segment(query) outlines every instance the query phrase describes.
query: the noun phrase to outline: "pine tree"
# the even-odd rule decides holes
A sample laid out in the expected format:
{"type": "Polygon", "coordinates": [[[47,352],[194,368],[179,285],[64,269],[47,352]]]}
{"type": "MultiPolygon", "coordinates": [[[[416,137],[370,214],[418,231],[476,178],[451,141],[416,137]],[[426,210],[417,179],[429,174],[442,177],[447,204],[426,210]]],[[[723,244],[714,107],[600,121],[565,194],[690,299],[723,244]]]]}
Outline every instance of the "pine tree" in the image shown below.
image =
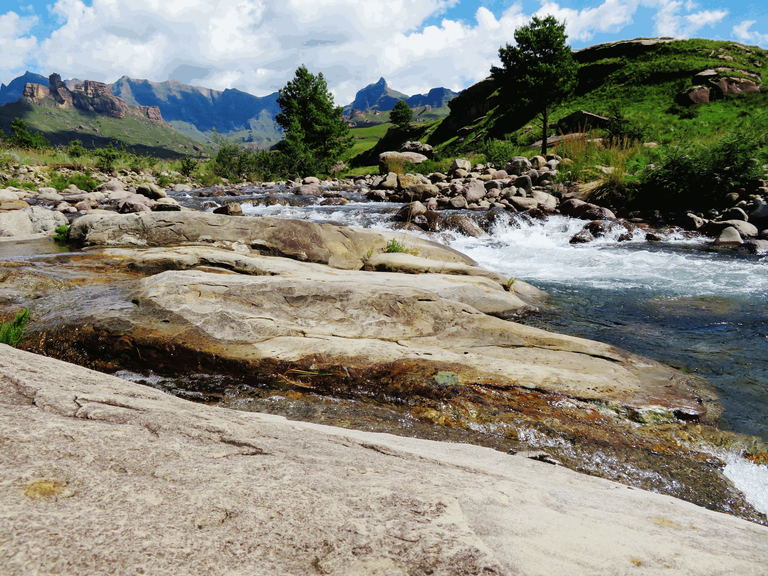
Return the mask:
{"type": "Polygon", "coordinates": [[[543,117],[542,144],[541,154],[546,156],[548,133],[549,109],[562,101],[576,89],[578,65],[573,58],[570,47],[566,44],[565,23],[559,23],[553,15],[542,19],[534,16],[531,23],[516,30],[514,34],[516,46],[507,45],[498,51],[504,68],[493,67],[491,72],[495,78],[499,79],[507,90],[511,92],[524,103],[536,106],[540,109],[543,117]]]}
{"type": "Polygon", "coordinates": [[[294,162],[295,169],[302,175],[309,175],[323,172],[327,173],[336,160],[353,144],[347,125],[342,118],[342,108],[335,105],[322,73],[315,76],[303,64],[295,73],[295,78],[280,90],[277,101],[282,110],[276,117],[277,123],[283,128],[285,135],[284,153],[294,162]]]}

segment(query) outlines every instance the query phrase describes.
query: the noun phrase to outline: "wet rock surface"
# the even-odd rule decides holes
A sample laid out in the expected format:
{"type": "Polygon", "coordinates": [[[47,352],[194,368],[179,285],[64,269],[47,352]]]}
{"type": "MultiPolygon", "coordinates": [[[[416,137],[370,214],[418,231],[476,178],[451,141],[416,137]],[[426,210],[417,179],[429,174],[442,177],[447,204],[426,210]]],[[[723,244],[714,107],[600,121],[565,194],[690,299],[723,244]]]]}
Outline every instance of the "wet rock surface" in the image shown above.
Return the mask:
{"type": "Polygon", "coordinates": [[[553,457],[539,451],[508,454],[469,444],[438,443],[288,421],[280,417],[201,406],[133,383],[0,345],[0,478],[5,487],[0,496],[6,522],[0,524],[0,560],[7,574],[177,574],[181,572],[363,575],[368,574],[614,574],[624,572],[655,574],[762,573],[768,548],[767,528],[674,499],[580,474],[552,464],[553,457]]]}

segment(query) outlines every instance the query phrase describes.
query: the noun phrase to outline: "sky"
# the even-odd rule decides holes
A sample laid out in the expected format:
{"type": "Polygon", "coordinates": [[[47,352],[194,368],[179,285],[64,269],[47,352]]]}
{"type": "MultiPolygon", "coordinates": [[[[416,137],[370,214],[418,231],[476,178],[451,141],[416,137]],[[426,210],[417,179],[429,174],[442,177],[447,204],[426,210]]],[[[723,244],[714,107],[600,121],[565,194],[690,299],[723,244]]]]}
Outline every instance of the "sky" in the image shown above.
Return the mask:
{"type": "Polygon", "coordinates": [[[412,96],[438,86],[459,91],[488,76],[492,65],[499,65],[498,48],[514,41],[514,30],[530,22],[532,16],[552,15],[565,22],[568,41],[574,50],[599,43],[646,37],[704,38],[735,41],[768,49],[768,1],[759,0],[405,0],[1,0],[0,5],[0,82],[6,83],[27,71],[112,83],[124,75],[161,82],[174,78],[184,83],[222,90],[233,87],[262,97],[283,87],[302,63],[314,74],[322,72],[337,104],[350,104],[358,90],[384,77],[391,88],[412,96]]]}

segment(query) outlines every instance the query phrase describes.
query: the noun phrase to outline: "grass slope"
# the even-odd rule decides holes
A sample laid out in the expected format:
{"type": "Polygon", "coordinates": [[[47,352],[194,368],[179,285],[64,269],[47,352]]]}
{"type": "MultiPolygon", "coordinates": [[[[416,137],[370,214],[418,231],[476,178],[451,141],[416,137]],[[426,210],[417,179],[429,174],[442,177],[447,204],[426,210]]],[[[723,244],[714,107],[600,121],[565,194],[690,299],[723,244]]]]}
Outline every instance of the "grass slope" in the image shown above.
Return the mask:
{"type": "MultiPolygon", "coordinates": [[[[633,41],[601,45],[576,52],[575,56],[580,65],[578,87],[574,95],[549,113],[554,122],[578,109],[607,116],[612,104],[617,104],[626,118],[643,131],[645,139],[667,144],[687,138],[706,138],[730,128],[738,119],[753,118],[755,122],[766,122],[765,115],[760,115],[768,103],[768,93],[731,96],[706,104],[683,107],[675,102],[681,92],[694,86],[694,77],[704,70],[716,70],[720,77],[764,78],[768,72],[768,52],[757,47],[751,47],[732,42],[693,39],[649,44],[633,41]]],[[[448,152],[460,153],[477,150],[487,139],[503,139],[526,146],[540,137],[541,129],[536,110],[523,107],[491,78],[468,89],[450,103],[451,113],[431,137],[430,143],[448,152]]]]}
{"type": "MultiPolygon", "coordinates": [[[[127,115],[121,119],[108,117],[73,109],[63,109],[28,103],[22,100],[17,102],[0,106],[0,126],[6,134],[10,134],[10,126],[14,118],[21,118],[26,122],[32,131],[41,131],[52,145],[65,145],[76,139],[80,140],[86,148],[99,148],[116,141],[124,142],[133,152],[164,158],[193,154],[193,146],[201,143],[186,136],[169,125],[136,116],[127,115]]],[[[205,152],[212,153],[210,146],[203,145],[205,152]]]]}

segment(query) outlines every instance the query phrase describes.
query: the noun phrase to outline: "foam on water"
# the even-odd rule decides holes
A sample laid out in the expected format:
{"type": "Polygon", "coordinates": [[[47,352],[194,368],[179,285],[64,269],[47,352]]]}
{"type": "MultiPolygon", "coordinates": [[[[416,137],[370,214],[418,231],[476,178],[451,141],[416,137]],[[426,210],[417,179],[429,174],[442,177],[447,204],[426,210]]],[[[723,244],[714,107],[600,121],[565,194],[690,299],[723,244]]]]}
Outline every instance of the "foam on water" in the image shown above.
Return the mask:
{"type": "Polygon", "coordinates": [[[675,251],[644,242],[637,232],[631,241],[619,243],[615,233],[587,244],[573,245],[568,242],[583,226],[585,222],[563,217],[552,217],[544,222],[498,224],[491,238],[459,238],[451,245],[476,260],[483,266],[528,281],[541,281],[575,288],[582,287],[617,290],[643,289],[669,296],[711,296],[768,295],[768,268],[752,260],[709,253],[703,241],[686,239],[678,235],[667,235],[662,245],[675,251]]]}
{"type": "Polygon", "coordinates": [[[748,502],[758,511],[768,515],[768,465],[757,465],[739,456],[728,454],[723,458],[727,463],[724,473],[746,497],[748,502]]]}

